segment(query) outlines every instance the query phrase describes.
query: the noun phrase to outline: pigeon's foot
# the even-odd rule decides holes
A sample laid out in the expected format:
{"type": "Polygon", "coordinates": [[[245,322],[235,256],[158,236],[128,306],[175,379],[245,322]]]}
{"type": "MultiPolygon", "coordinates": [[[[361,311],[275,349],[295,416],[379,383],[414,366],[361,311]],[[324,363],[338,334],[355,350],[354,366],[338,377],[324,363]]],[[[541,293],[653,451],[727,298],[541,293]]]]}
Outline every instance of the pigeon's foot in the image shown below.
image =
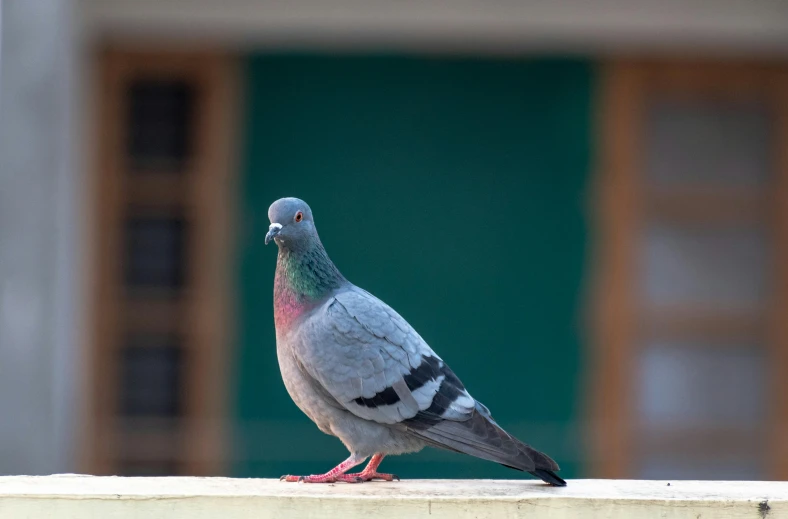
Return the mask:
{"type": "MultiPolygon", "coordinates": [[[[339,481],[358,482],[360,481],[350,481],[350,478],[345,479],[345,473],[352,468],[362,463],[365,459],[364,457],[359,457],[354,454],[336,467],[325,474],[304,476],[285,475],[280,477],[280,481],[292,482],[315,483],[333,483],[339,481]]],[[[369,467],[364,470],[366,472],[369,467]]]]}
{"type": "Polygon", "coordinates": [[[365,471],[360,473],[346,474],[339,476],[339,480],[351,483],[355,483],[366,482],[374,480],[391,481],[400,481],[400,477],[394,474],[389,474],[374,472],[367,472],[365,471]]]}
{"type": "Polygon", "coordinates": [[[380,473],[377,470],[381,463],[385,455],[381,453],[376,453],[370,460],[370,461],[363,471],[359,473],[343,474],[337,476],[337,480],[352,483],[357,483],[375,480],[391,481],[395,480],[399,481],[400,479],[397,475],[380,473]]]}

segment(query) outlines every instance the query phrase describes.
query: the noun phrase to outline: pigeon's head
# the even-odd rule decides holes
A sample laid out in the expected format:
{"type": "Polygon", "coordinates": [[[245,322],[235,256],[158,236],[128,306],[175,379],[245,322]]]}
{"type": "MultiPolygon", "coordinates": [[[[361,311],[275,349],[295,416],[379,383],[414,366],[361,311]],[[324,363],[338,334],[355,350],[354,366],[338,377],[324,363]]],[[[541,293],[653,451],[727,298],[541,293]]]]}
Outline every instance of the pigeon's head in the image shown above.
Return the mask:
{"type": "Polygon", "coordinates": [[[265,245],[274,240],[279,247],[291,250],[300,250],[308,247],[317,237],[311,210],[303,200],[288,197],[277,200],[270,207],[268,213],[270,223],[269,230],[265,237],[265,245]]]}

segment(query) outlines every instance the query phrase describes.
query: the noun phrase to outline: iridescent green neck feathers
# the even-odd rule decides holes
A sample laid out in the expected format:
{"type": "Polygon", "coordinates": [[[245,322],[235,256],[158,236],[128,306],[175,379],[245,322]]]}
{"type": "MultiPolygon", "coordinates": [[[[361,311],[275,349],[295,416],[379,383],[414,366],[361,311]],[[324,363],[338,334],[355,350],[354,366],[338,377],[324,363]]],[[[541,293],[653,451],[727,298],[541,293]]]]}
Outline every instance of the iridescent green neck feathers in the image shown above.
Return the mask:
{"type": "Polygon", "coordinates": [[[285,248],[280,248],[278,256],[275,280],[274,294],[275,319],[277,327],[286,326],[305,310],[312,307],[323,300],[327,295],[341,286],[346,281],[336,267],[331,261],[321,243],[318,241],[306,250],[293,251],[285,248]]]}

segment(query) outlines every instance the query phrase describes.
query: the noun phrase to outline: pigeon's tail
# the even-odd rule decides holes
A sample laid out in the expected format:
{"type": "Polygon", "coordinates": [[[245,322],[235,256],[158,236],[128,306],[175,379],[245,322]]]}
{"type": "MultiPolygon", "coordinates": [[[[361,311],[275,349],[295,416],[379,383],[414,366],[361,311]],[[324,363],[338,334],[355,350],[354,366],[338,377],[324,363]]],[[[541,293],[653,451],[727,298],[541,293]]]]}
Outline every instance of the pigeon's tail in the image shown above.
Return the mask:
{"type": "Polygon", "coordinates": [[[447,420],[425,424],[422,430],[411,430],[433,445],[499,463],[507,467],[527,472],[554,486],[565,486],[566,482],[553,472],[559,469],[557,463],[544,453],[540,452],[507,433],[492,419],[487,408],[477,402],[476,408],[469,419],[461,421],[447,420]]]}
{"type": "Polygon", "coordinates": [[[530,474],[541,479],[547,483],[554,486],[566,486],[567,482],[560,477],[551,470],[543,469],[538,469],[533,471],[529,471],[530,474]]]}

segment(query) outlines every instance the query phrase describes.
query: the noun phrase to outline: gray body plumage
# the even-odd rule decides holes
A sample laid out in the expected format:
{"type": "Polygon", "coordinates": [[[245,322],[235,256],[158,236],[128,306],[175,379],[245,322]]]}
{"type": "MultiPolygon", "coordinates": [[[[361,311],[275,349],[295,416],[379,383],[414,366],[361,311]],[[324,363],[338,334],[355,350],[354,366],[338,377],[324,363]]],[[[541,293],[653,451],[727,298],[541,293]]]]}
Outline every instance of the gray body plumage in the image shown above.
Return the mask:
{"type": "Polygon", "coordinates": [[[432,446],[472,455],[531,473],[553,484],[565,484],[553,471],[559,469],[554,461],[508,434],[495,423],[486,407],[472,397],[454,373],[411,326],[393,309],[369,293],[345,280],[329,260],[316,233],[308,206],[298,199],[283,199],[272,204],[269,214],[272,224],[267,241],[273,236],[280,248],[275,294],[277,354],[285,386],[297,406],[324,432],[338,437],[353,455],[363,458],[377,453],[402,454],[432,446]],[[292,225],[292,231],[287,226],[293,214],[300,214],[292,225]]]}
{"type": "MultiPolygon", "coordinates": [[[[339,343],[334,336],[329,308],[336,300],[334,294],[327,302],[298,319],[295,326],[285,331],[277,331],[277,355],[285,387],[295,403],[318,427],[321,431],[339,438],[350,452],[365,458],[381,451],[390,454],[402,454],[421,450],[427,443],[395,427],[359,416],[351,412],[327,388],[321,380],[330,380],[329,385],[333,387],[347,386],[345,390],[339,390],[339,394],[351,394],[358,389],[359,395],[364,384],[361,373],[370,373],[367,369],[356,375],[354,371],[355,362],[343,365],[342,357],[346,355],[352,356],[351,346],[339,343]],[[331,351],[340,352],[334,355],[331,351]]],[[[363,355],[369,357],[375,355],[372,347],[365,347],[363,355]]],[[[372,360],[359,362],[366,368],[371,366],[372,360]]],[[[342,297],[343,288],[337,296],[342,297]]],[[[373,375],[366,380],[373,380],[373,375]]]]}

